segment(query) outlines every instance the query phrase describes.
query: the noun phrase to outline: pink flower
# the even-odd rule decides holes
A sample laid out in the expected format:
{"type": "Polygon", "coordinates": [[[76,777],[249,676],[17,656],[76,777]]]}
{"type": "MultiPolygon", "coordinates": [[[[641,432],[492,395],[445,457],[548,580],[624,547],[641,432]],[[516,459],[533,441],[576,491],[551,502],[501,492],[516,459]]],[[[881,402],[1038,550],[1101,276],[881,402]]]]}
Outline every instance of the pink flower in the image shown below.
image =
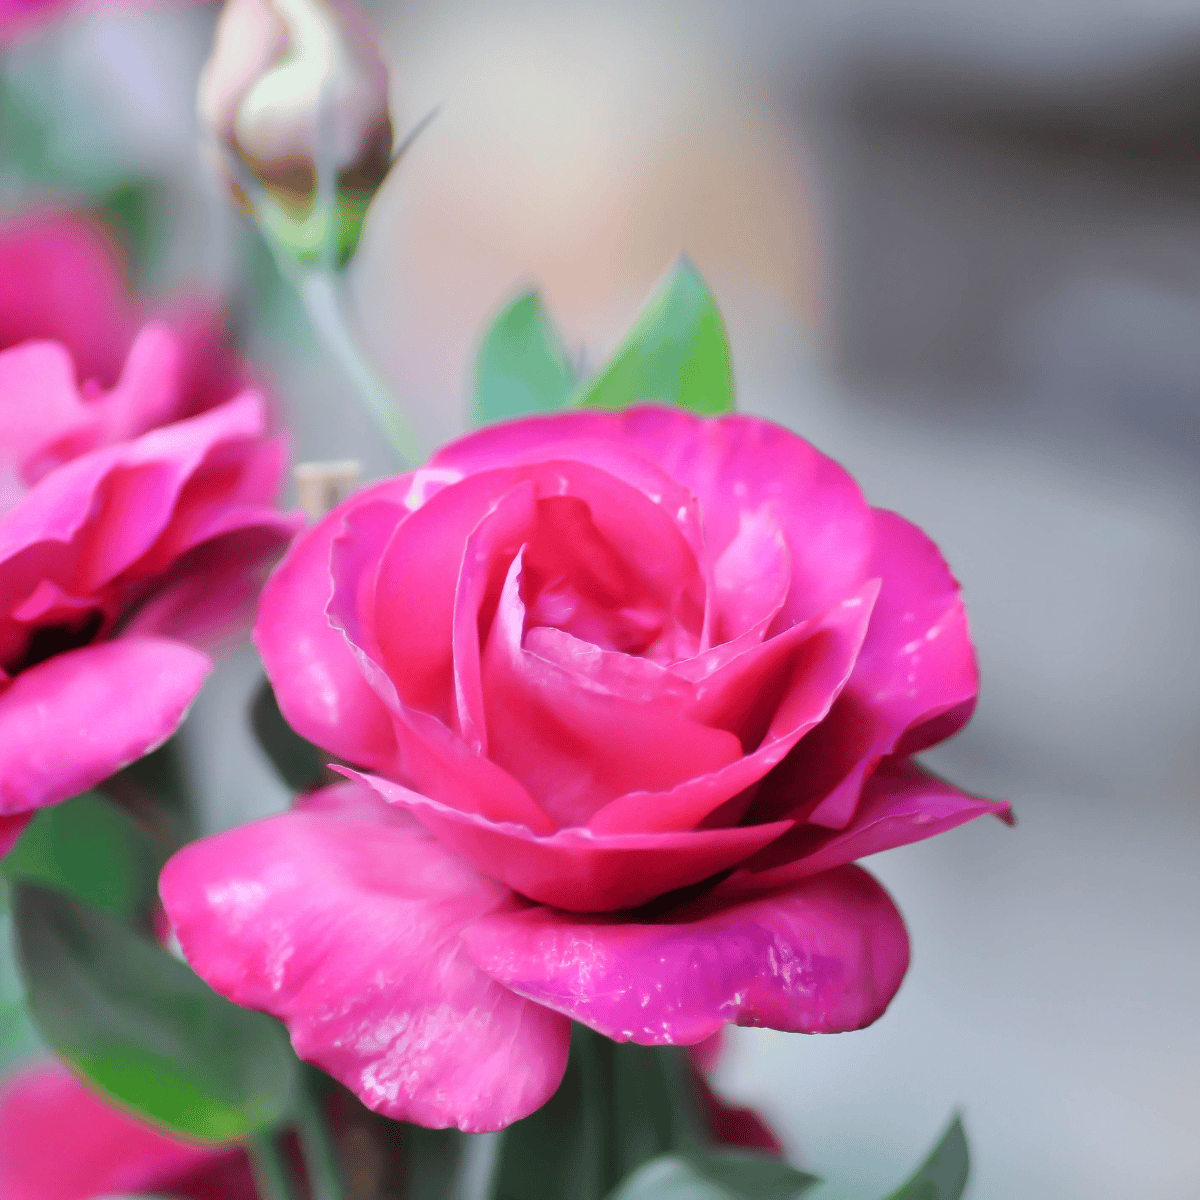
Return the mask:
{"type": "Polygon", "coordinates": [[[257,1194],[247,1158],[239,1148],[211,1149],[181,1141],[142,1123],[96,1096],[60,1064],[41,1064],[6,1079],[0,1090],[0,1200],[88,1200],[100,1196],[140,1193],[168,1195],[183,1200],[256,1200],[257,1194]]]}
{"type": "Polygon", "coordinates": [[[679,410],[645,407],[619,414],[580,412],[495,426],[446,447],[418,472],[368,487],[299,538],[264,590],[255,636],[285,716],[299,732],[364,772],[301,803],[290,813],[187,847],[166,866],[160,892],[189,961],[219,992],[286,1021],[296,1048],[389,1117],[494,1130],[539,1107],[564,1071],[570,1018],[620,1041],[697,1044],[729,1022],[811,1033],[858,1029],[882,1015],[909,962],[905,925],[888,896],[853,860],[1009,807],[968,796],[924,771],[908,757],[959,730],[973,710],[978,678],[959,588],[932,542],[898,515],[870,508],[847,472],[794,434],[751,416],[701,420],[679,410]]]}
{"type": "MultiPolygon", "coordinates": [[[[136,334],[120,377],[109,381],[98,330],[119,341],[123,302],[83,226],[64,225],[65,239],[26,239],[14,255],[12,242],[0,244],[0,257],[23,264],[30,302],[26,334],[39,314],[46,332],[79,334],[82,370],[59,342],[30,340],[0,351],[0,852],[7,851],[35,810],[90,787],[164,741],[176,728],[212,664],[199,649],[247,611],[258,591],[263,560],[283,548],[299,521],[272,506],[286,465],[286,443],[266,435],[264,401],[252,391],[227,399],[232,374],[221,361],[207,366],[186,334],[155,323],[136,334]],[[54,267],[83,262],[75,316],[47,302],[54,267]],[[49,261],[45,273],[34,269],[42,251],[49,261]],[[204,407],[200,415],[178,421],[178,416],[204,407]],[[94,326],[85,316],[94,301],[94,326]]],[[[0,304],[0,329],[10,335],[14,307],[0,304]]],[[[13,282],[0,262],[0,281],[13,282]]]]}

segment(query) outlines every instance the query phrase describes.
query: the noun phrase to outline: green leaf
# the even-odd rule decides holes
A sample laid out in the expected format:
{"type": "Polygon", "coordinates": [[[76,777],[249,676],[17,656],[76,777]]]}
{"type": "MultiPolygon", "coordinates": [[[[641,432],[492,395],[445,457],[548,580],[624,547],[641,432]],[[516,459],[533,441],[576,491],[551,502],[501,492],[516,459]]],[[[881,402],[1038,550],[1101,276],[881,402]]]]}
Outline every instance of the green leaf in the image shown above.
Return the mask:
{"type": "Polygon", "coordinates": [[[477,360],[473,399],[472,420],[477,425],[515,418],[532,413],[555,411],[564,407],[576,385],[575,373],[537,293],[529,291],[520,296],[499,315],[484,337],[477,360]]]}
{"type": "Polygon", "coordinates": [[[403,1151],[405,1191],[406,1200],[445,1200],[450,1197],[466,1146],[467,1136],[456,1129],[433,1130],[407,1124],[404,1129],[404,1147],[403,1151]]]}
{"type": "Polygon", "coordinates": [[[600,1200],[630,1171],[651,1157],[670,1150],[700,1149],[705,1134],[684,1052],[672,1047],[649,1047],[616,1043],[579,1025],[573,1027],[570,1060],[561,1086],[545,1107],[502,1132],[489,1196],[494,1200],[600,1200]]]}
{"type": "Polygon", "coordinates": [[[264,677],[251,705],[251,724],[260,747],[271,761],[281,778],[295,791],[304,790],[320,782],[324,771],[324,763],[319,750],[290,727],[282,715],[269,680],[264,677]]]}
{"type": "Polygon", "coordinates": [[[602,371],[579,390],[575,402],[582,407],[620,410],[642,401],[656,401],[675,405],[706,416],[734,411],[734,389],[730,351],[724,323],[711,291],[690,261],[682,257],[649,301],[628,338],[602,371]]]}
{"type": "Polygon", "coordinates": [[[956,1116],[928,1158],[917,1171],[901,1188],[890,1195],[887,1200],[960,1200],[965,1190],[969,1174],[969,1151],[961,1118],[956,1116]]]}
{"type": "Polygon", "coordinates": [[[30,1012],[46,1042],[79,1073],[123,1106],[182,1135],[202,1141],[236,1141],[275,1126],[290,1114],[298,1081],[298,1065],[281,1027],[268,1017],[236,1007],[210,990],[187,966],[105,915],[88,909],[68,895],[34,884],[20,883],[13,889],[19,963],[30,1012]]]}
{"type": "Polygon", "coordinates": [[[637,1169],[611,1194],[609,1200],[791,1200],[821,1181],[817,1178],[770,1157],[746,1152],[721,1152],[687,1156],[665,1155],[654,1158],[637,1169]]]}
{"type": "Polygon", "coordinates": [[[124,922],[147,918],[156,899],[157,876],[164,859],[140,825],[110,800],[91,791],[56,806],[39,811],[12,850],[0,865],[0,875],[9,882],[23,879],[40,882],[67,892],[85,903],[124,922]]]}
{"type": "Polygon", "coordinates": [[[5,889],[0,889],[0,1078],[6,1074],[20,1062],[44,1049],[38,1036],[29,1019],[24,1000],[24,990],[16,964],[11,915],[8,910],[5,889]]]}

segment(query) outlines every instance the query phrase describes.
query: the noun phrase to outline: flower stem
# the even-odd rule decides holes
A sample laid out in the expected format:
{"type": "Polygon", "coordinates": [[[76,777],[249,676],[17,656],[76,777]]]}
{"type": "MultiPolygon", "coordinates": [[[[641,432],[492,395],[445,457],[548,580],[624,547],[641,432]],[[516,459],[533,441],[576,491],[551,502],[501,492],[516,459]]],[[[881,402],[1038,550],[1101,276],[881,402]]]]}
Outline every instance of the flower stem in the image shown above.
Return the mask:
{"type": "Polygon", "coordinates": [[[296,1192],[290,1169],[281,1152],[276,1136],[268,1132],[250,1138],[245,1145],[251,1163],[258,1193],[261,1200],[296,1200],[296,1192]]]}
{"type": "Polygon", "coordinates": [[[299,1088],[296,1116],[296,1129],[304,1159],[313,1200],[347,1200],[348,1194],[343,1173],[325,1117],[311,1086],[299,1088]]]}
{"type": "Polygon", "coordinates": [[[415,437],[389,388],[369,362],[351,331],[344,312],[337,275],[333,269],[323,268],[301,272],[296,284],[312,325],[327,347],[336,357],[405,467],[416,466],[423,458],[415,437]]]}

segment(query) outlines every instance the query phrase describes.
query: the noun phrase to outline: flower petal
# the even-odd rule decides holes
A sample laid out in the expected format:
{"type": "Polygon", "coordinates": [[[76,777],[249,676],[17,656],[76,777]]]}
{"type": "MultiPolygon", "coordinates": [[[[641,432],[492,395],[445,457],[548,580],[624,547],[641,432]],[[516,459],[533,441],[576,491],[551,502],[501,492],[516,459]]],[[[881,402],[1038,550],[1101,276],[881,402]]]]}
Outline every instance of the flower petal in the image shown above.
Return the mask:
{"type": "Polygon", "coordinates": [[[210,1167],[235,1167],[221,1177],[235,1187],[219,1194],[226,1200],[252,1200],[255,1194],[249,1166],[239,1148],[213,1149],[185,1142],[137,1120],[90,1091],[64,1067],[54,1062],[27,1068],[6,1080],[0,1090],[0,1195],[6,1200],[81,1200],[86,1197],[162,1191],[176,1194],[175,1186],[210,1167]]]}
{"type": "Polygon", "coordinates": [[[923,840],[990,813],[1010,824],[1014,822],[1008,801],[992,801],[965,793],[909,759],[885,759],[864,784],[861,802],[846,829],[834,831],[811,825],[800,825],[758,855],[716,889],[719,894],[733,897],[776,888],[882,851],[923,840]]]}
{"type": "Polygon", "coordinates": [[[33,812],[25,812],[11,815],[0,816],[0,859],[14,846],[33,816],[33,812]]]}
{"type": "Polygon", "coordinates": [[[915,526],[893,513],[876,509],[876,534],[871,568],[883,582],[856,668],[826,720],[802,741],[760,791],[753,811],[760,820],[792,815],[831,828],[844,828],[851,820],[865,780],[885,756],[913,754],[953,734],[970,718],[978,687],[978,673],[960,588],[934,543],[915,526]]]}
{"type": "Polygon", "coordinates": [[[359,764],[386,770],[395,760],[396,746],[388,713],[367,682],[343,634],[331,626],[324,608],[332,593],[331,548],[346,519],[361,508],[389,496],[402,496],[407,480],[403,477],[363,489],[316,525],[299,534],[263,589],[253,636],[283,714],[295,731],[333,754],[359,764]]]}
{"type": "Polygon", "coordinates": [[[514,910],[521,905],[508,889],[482,875],[441,845],[406,815],[357,785],[324,789],[288,814],[237,828],[187,847],[169,861],[159,881],[163,902],[189,963],[212,987],[239,1004],[271,1013],[287,1024],[297,1053],[351,1088],[369,1107],[393,1119],[476,1132],[499,1129],[535,1110],[554,1092],[566,1067],[569,1022],[493,983],[473,962],[458,936],[463,925],[484,915],[514,910]]]}
{"type": "Polygon", "coordinates": [[[743,415],[704,419],[676,408],[647,405],[617,413],[575,412],[536,417],[484,429],[441,450],[429,465],[468,474],[510,464],[520,454],[524,461],[552,454],[615,469],[597,458],[615,444],[630,448],[698,499],[709,553],[718,557],[738,534],[743,516],[774,512],[791,557],[792,583],[776,625],[779,629],[817,614],[857,589],[871,574],[867,564],[871,546],[872,514],[850,474],[795,433],[760,418],[743,415]]]}
{"type": "Polygon", "coordinates": [[[740,821],[754,798],[749,790],[782,761],[801,738],[824,718],[849,678],[866,631],[878,585],[872,580],[855,596],[845,599],[827,612],[791,628],[760,645],[755,645],[698,684],[688,712],[707,724],[718,725],[737,733],[746,753],[716,771],[706,772],[691,764],[687,776],[668,791],[654,792],[644,787],[614,799],[593,815],[587,827],[597,835],[696,829],[720,808],[721,824],[732,825],[740,821]]]}
{"type": "Polygon", "coordinates": [[[60,654],[20,674],[0,695],[0,813],[13,814],[58,802],[92,786],[157,747],[175,732],[213,664],[207,656],[177,641],[129,636],[60,654]]]}
{"type": "Polygon", "coordinates": [[[800,1032],[841,1032],[864,1027],[881,1016],[899,986],[908,965],[909,947],[902,917],[885,891],[870,875],[856,867],[840,867],[781,891],[735,904],[710,899],[669,912],[650,924],[582,916],[540,908],[483,917],[464,929],[463,938],[478,964],[506,987],[615,1039],[646,1044],[696,1044],[729,1023],[800,1032]]]}
{"type": "Polygon", "coordinates": [[[703,881],[744,860],[791,828],[788,821],[759,826],[681,832],[596,836],[587,830],[569,829],[540,837],[523,825],[491,821],[480,815],[459,811],[383,778],[335,766],[340,773],[367,783],[388,801],[409,811],[442,843],[525,897],[571,911],[598,912],[634,908],[671,891],[703,881]]]}

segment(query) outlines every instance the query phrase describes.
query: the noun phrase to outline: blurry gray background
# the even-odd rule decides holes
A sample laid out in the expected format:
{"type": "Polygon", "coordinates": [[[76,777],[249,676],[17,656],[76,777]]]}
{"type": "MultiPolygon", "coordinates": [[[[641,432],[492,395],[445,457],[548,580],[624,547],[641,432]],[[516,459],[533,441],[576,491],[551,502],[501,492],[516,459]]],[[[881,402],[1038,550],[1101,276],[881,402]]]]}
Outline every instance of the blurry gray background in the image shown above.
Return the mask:
{"type": "MultiPolygon", "coordinates": [[[[965,585],[985,678],[979,714],[967,733],[928,757],[964,786],[1014,800],[1017,829],[986,821],[871,862],[905,910],[914,943],[913,969],[891,1011],[870,1031],[827,1039],[737,1030],[718,1081],[729,1096],[761,1106],[800,1162],[830,1178],[819,1200],[867,1200],[897,1185],[957,1107],[966,1118],[975,1164],[970,1200],[1189,1200],[1200,1195],[1200,739],[1200,5],[1146,0],[901,3],[896,0],[604,4],[418,0],[375,6],[395,68],[394,109],[401,130],[443,106],[378,200],[353,277],[353,299],[368,341],[430,445],[460,430],[475,341],[487,317],[521,286],[538,281],[569,342],[596,362],[620,339],[646,293],[680,248],[690,251],[715,288],[731,328],[742,406],[788,423],[853,469],[872,500],[913,517],[938,540],[965,585]]],[[[100,91],[178,192],[190,238],[175,273],[200,272],[217,288],[230,275],[224,210],[193,161],[189,94],[211,15],[194,11],[86,22],[59,52],[76,54],[74,86],[100,91]]],[[[388,457],[336,371],[284,336],[301,318],[286,311],[253,348],[272,368],[303,458],[361,457],[374,475],[389,470],[388,457]]],[[[285,800],[244,736],[243,707],[258,668],[245,647],[230,658],[196,707],[191,746],[216,758],[203,783],[214,828],[285,800]]]]}

